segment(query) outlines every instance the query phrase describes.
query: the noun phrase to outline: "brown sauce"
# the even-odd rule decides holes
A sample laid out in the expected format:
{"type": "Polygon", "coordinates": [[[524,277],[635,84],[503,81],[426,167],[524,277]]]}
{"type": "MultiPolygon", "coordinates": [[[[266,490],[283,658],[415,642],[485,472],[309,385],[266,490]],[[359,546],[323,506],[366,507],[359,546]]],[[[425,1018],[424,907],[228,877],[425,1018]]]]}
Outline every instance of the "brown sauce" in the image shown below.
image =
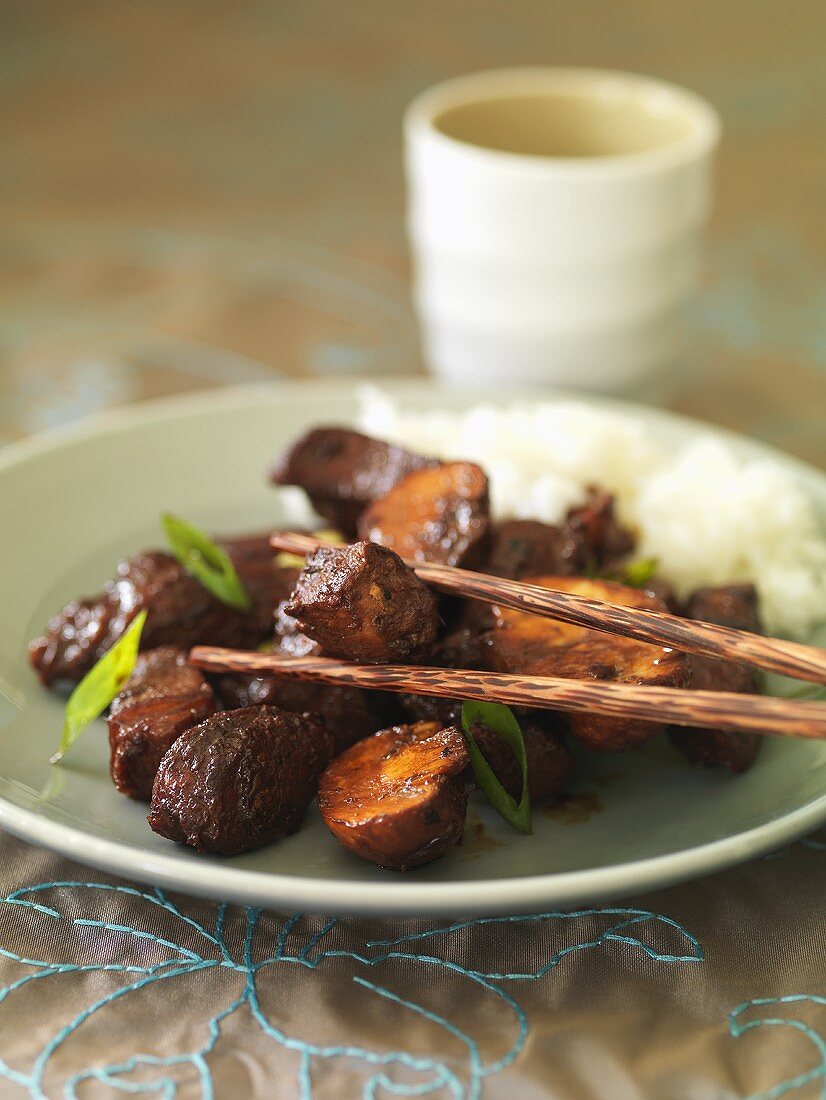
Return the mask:
{"type": "Polygon", "coordinates": [[[465,858],[473,858],[477,856],[504,846],[504,842],[489,834],[482,820],[467,818],[463,838],[461,842],[462,853],[465,858]]]}
{"type": "Polygon", "coordinates": [[[554,803],[543,808],[542,812],[548,817],[565,825],[581,824],[588,821],[596,814],[602,812],[605,808],[604,804],[596,792],[587,790],[564,797],[554,803]]]}

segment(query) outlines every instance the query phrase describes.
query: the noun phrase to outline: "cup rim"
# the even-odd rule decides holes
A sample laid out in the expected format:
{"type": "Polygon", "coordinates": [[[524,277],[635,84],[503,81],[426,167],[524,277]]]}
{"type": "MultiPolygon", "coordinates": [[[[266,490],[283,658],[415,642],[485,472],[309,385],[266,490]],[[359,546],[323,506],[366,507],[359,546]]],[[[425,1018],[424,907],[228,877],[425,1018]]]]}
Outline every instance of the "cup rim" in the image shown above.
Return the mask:
{"type": "Polygon", "coordinates": [[[608,69],[577,67],[534,66],[485,70],[453,77],[431,86],[416,96],[405,111],[403,125],[407,142],[426,142],[469,160],[488,161],[513,170],[552,172],[588,176],[620,172],[636,172],[670,168],[705,156],[715,148],[720,138],[721,121],[717,110],[701,96],[679,85],[642,74],[608,69]],[[688,121],[690,127],[685,135],[644,150],[585,156],[556,156],[508,151],[481,145],[450,136],[435,125],[436,118],[446,110],[500,96],[506,97],[550,92],[589,94],[596,98],[619,98],[639,102],[654,97],[668,104],[688,121]]]}

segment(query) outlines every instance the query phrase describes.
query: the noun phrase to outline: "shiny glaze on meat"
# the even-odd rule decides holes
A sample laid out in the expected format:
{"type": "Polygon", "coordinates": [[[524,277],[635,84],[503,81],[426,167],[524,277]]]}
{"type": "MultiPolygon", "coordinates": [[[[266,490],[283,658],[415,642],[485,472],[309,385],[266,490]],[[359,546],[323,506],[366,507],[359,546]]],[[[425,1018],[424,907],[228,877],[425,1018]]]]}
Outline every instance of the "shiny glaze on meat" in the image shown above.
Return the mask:
{"type": "Polygon", "coordinates": [[[271,482],[280,485],[297,485],[306,491],[316,511],[346,535],[354,535],[359,517],[367,504],[384,495],[407,474],[431,464],[432,460],[352,430],[338,427],[319,427],[311,430],[297,440],[274,466],[271,472],[271,482]]]}
{"type": "Polygon", "coordinates": [[[275,652],[288,656],[317,656],[322,654],[322,648],[319,643],[310,638],[302,632],[297,621],[286,610],[286,606],[290,602],[288,598],[281,601],[276,608],[274,618],[274,640],[273,644],[275,652]]]}
{"type": "Polygon", "coordinates": [[[128,683],[111,704],[108,720],[110,755],[110,773],[117,790],[131,798],[148,801],[151,796],[153,782],[163,755],[182,732],[213,714],[217,708],[213,691],[200,672],[188,664],[186,652],[166,646],[140,654],[128,683]]]}
{"type": "Polygon", "coordinates": [[[320,719],[333,738],[333,749],[336,754],[355,742],[374,733],[387,725],[397,710],[394,697],[384,693],[366,691],[358,688],[279,679],[275,676],[257,676],[230,674],[216,679],[216,691],[223,704],[231,709],[257,705],[273,705],[292,713],[312,713],[320,719]]]}
{"type": "Polygon", "coordinates": [[[557,526],[530,520],[513,519],[498,523],[491,530],[490,547],[483,571],[498,576],[513,579],[539,575],[576,575],[584,571],[589,559],[589,545],[582,528],[565,523],[557,526]]]}
{"type": "Polygon", "coordinates": [[[149,822],[154,831],[174,841],[194,847],[199,852],[233,855],[264,846],[297,830],[316,791],[319,776],[332,755],[332,738],[312,716],[289,714],[273,706],[258,706],[219,713],[183,733],[163,756],[153,788],[149,822]]]}
{"type": "Polygon", "coordinates": [[[308,555],[290,600],[282,607],[285,613],[294,617],[300,630],[321,645],[326,654],[371,663],[399,662],[426,654],[435,642],[439,625],[436,598],[393,551],[373,543],[359,542],[343,548],[320,547],[308,555]]]}
{"type": "Polygon", "coordinates": [[[149,611],[140,645],[146,650],[169,644],[185,650],[196,644],[212,644],[240,648],[252,648],[271,631],[273,609],[290,591],[298,570],[276,568],[266,535],[222,541],[253,601],[251,613],[241,612],[218,601],[167,552],[147,550],[119,563],[116,577],[106,585],[100,595],[70,602],[50,621],[44,634],[30,644],[30,660],[46,686],[77,683],[113,644],[142,609],[149,611]]]}

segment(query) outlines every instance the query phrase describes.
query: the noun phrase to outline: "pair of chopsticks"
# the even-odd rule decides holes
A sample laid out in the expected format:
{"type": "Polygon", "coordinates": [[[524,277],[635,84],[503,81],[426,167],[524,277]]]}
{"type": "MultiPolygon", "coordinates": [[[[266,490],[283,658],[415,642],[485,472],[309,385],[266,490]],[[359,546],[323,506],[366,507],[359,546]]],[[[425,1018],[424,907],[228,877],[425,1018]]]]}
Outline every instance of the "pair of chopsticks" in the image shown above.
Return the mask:
{"type": "MultiPolygon", "coordinates": [[[[615,717],[630,717],[684,726],[765,733],[801,738],[826,739],[826,703],[711,691],[697,691],[545,677],[529,677],[488,672],[401,665],[362,665],[320,657],[298,658],[201,646],[192,650],[191,662],[204,670],[247,673],[275,673],[288,679],[307,680],[395,692],[482,700],[576,712],[588,711],[615,717]]],[[[588,628],[709,657],[743,664],[826,685],[826,653],[824,649],[655,612],[625,607],[515,581],[441,565],[407,561],[419,578],[437,590],[504,606],[588,628]]],[[[310,536],[279,532],[270,539],[274,548],[304,555],[323,543],[310,536]]]]}

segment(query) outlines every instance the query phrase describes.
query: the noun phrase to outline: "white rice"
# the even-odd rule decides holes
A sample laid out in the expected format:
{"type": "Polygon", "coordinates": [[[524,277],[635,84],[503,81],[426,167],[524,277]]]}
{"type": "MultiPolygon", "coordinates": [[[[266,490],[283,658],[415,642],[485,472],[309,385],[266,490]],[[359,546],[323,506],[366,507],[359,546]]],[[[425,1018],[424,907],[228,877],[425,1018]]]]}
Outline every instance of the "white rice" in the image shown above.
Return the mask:
{"type": "Polygon", "coordinates": [[[478,406],[462,413],[403,411],[395,401],[372,387],[363,388],[359,424],[363,431],[425,453],[477,461],[490,474],[493,514],[556,522],[585,497],[587,485],[598,485],[615,493],[619,517],[637,531],[639,556],[659,558],[661,572],[683,597],[698,586],[753,581],[758,589],[764,621],[768,631],[803,637],[826,618],[826,535],[820,530],[812,501],[790,473],[768,460],[743,458],[716,437],[704,436],[676,449],[664,446],[641,419],[567,400],[536,405],[478,406]]]}

